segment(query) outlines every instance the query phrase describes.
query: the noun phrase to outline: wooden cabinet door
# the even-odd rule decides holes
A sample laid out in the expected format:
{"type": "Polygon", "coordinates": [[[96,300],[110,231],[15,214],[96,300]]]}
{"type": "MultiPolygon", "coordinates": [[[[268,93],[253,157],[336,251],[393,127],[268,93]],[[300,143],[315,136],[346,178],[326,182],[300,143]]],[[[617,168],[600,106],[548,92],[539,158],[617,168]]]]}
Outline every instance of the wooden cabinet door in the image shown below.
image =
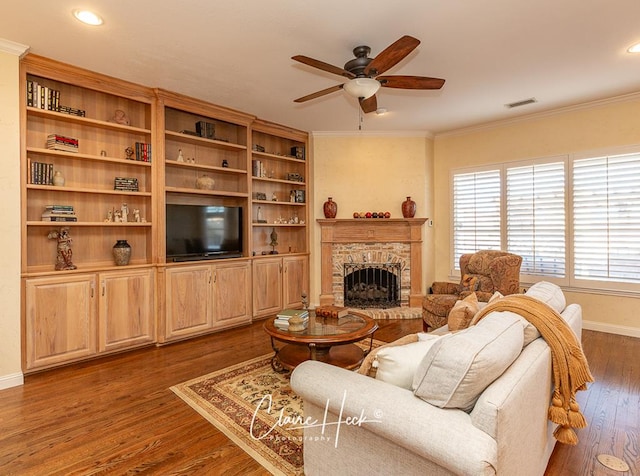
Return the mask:
{"type": "Polygon", "coordinates": [[[99,351],[102,352],[131,347],[154,341],[153,271],[152,269],[102,273],[99,277],[100,286],[99,307],[99,351]]]}
{"type": "Polygon", "coordinates": [[[302,293],[309,295],[309,285],[308,258],[305,256],[296,256],[292,257],[283,257],[283,308],[298,308],[302,307],[302,293]]]}
{"type": "Polygon", "coordinates": [[[282,309],[282,258],[267,258],[265,259],[258,259],[253,261],[253,314],[257,317],[261,317],[276,313],[282,309]]]}
{"type": "Polygon", "coordinates": [[[223,263],[214,265],[213,289],[214,301],[214,327],[222,327],[251,322],[251,268],[248,260],[243,262],[223,263]]]}
{"type": "Polygon", "coordinates": [[[96,354],[95,301],[95,274],[88,275],[68,275],[57,277],[44,277],[25,280],[25,326],[26,348],[26,369],[43,368],[84,358],[96,354]]]}
{"type": "Polygon", "coordinates": [[[193,335],[211,329],[212,325],[212,266],[190,266],[170,268],[166,272],[166,312],[164,338],[168,340],[193,335]]]}

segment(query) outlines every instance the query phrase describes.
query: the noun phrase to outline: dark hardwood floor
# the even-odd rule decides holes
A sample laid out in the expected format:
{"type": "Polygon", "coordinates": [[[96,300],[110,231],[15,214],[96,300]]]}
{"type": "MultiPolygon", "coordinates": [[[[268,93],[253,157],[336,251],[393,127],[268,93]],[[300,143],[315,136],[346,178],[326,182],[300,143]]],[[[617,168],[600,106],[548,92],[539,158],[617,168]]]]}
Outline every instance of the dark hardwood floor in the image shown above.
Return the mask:
{"type": "MultiPolygon", "coordinates": [[[[272,351],[260,321],[251,325],[158,348],[152,347],[26,376],[24,386],[0,391],[0,475],[86,475],[92,474],[268,475],[265,470],[170,391],[169,386],[272,351]]],[[[628,474],[637,474],[639,453],[638,432],[640,425],[640,340],[585,330],[583,338],[585,351],[597,382],[586,392],[580,392],[579,401],[590,424],[588,428],[579,431],[580,443],[574,448],[557,444],[546,475],[620,475],[599,464],[595,458],[599,453],[608,453],[624,459],[633,469],[628,474]]],[[[378,340],[391,341],[406,334],[421,331],[421,322],[416,320],[400,321],[379,321],[380,329],[375,336],[378,340]]]]}

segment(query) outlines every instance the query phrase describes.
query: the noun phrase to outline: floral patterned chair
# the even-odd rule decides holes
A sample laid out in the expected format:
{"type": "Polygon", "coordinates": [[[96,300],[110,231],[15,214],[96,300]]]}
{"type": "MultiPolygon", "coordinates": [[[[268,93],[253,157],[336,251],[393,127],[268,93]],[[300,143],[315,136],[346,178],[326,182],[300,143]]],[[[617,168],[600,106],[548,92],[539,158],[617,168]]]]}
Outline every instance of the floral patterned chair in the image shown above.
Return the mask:
{"type": "Polygon", "coordinates": [[[460,257],[461,283],[433,282],[431,289],[431,294],[427,294],[423,301],[423,327],[425,331],[430,331],[438,328],[446,324],[449,312],[456,302],[475,292],[480,302],[487,302],[493,294],[497,291],[504,295],[520,293],[519,273],[522,260],[520,256],[508,252],[493,250],[482,250],[475,253],[464,254],[460,257]]]}

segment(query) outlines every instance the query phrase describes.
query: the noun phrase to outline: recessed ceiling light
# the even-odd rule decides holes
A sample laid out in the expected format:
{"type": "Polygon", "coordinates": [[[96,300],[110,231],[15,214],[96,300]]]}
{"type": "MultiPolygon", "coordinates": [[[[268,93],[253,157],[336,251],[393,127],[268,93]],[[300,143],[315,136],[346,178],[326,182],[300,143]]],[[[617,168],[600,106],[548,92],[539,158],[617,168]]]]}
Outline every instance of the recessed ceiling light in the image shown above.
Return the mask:
{"type": "Polygon", "coordinates": [[[75,10],[73,13],[76,19],[84,23],[89,25],[96,26],[103,24],[103,19],[97,14],[87,10],[75,10]]]}
{"type": "Polygon", "coordinates": [[[640,43],[638,43],[631,46],[627,49],[627,52],[632,53],[640,53],[640,43]]]}

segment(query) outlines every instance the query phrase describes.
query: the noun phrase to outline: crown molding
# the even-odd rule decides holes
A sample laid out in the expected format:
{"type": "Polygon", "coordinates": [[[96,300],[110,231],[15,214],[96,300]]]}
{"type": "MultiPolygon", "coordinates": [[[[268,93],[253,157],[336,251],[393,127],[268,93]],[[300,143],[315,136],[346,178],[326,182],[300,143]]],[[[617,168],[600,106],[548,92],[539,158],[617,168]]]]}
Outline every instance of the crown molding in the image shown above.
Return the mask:
{"type": "Polygon", "coordinates": [[[609,98],[601,99],[540,112],[524,115],[512,118],[494,121],[435,134],[436,137],[441,137],[466,134],[505,126],[538,119],[555,116],[572,112],[595,108],[617,103],[636,101],[640,100],[640,91],[609,98]]]}
{"type": "Polygon", "coordinates": [[[5,53],[12,54],[21,58],[27,53],[30,47],[29,46],[18,43],[8,40],[0,38],[0,51],[5,53]]]}
{"type": "Polygon", "coordinates": [[[312,131],[311,134],[314,137],[390,137],[388,138],[397,137],[401,138],[416,137],[434,139],[434,135],[427,131],[312,131]]]}

